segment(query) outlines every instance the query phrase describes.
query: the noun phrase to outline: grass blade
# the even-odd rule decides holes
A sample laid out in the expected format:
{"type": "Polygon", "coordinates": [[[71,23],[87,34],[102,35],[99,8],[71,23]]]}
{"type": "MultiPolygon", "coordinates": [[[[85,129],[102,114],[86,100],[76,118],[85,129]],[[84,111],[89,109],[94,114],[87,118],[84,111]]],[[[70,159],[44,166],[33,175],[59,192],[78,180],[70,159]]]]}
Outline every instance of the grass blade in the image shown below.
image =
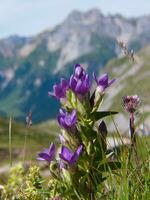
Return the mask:
{"type": "Polygon", "coordinates": [[[9,155],[10,167],[12,167],[12,119],[10,116],[9,123],[9,155]]]}

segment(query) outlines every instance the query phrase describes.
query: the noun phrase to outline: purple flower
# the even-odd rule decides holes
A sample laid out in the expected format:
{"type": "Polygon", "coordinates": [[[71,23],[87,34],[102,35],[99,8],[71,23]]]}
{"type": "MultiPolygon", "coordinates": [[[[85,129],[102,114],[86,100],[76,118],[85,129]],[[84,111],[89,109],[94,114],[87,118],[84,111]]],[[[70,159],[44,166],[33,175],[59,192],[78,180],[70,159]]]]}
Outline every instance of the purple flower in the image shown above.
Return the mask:
{"type": "Polygon", "coordinates": [[[61,79],[61,83],[57,85],[56,83],[53,87],[53,92],[48,92],[48,95],[51,96],[52,96],[58,99],[65,98],[66,96],[66,92],[69,88],[69,82],[66,80],[62,78],[61,79]]]}
{"type": "Polygon", "coordinates": [[[69,85],[71,89],[75,92],[75,94],[85,95],[88,91],[89,93],[90,85],[89,76],[85,71],[80,64],[76,64],[75,66],[75,70],[74,74],[70,77],[70,80],[69,85]]]}
{"type": "Polygon", "coordinates": [[[46,161],[49,163],[54,159],[55,153],[55,148],[56,148],[54,144],[52,143],[48,149],[46,149],[42,152],[38,154],[38,156],[37,160],[46,161]]]}
{"type": "Polygon", "coordinates": [[[77,115],[76,110],[72,110],[71,114],[70,112],[69,114],[68,112],[61,109],[60,108],[58,118],[58,122],[60,125],[62,127],[66,129],[71,129],[75,128],[75,127],[77,120],[77,115]]]}
{"type": "Polygon", "coordinates": [[[116,79],[109,80],[108,74],[107,73],[103,74],[98,80],[95,73],[93,73],[93,77],[96,82],[97,83],[99,92],[102,93],[104,92],[106,88],[107,88],[116,81],[114,80],[116,79]]]}
{"type": "Polygon", "coordinates": [[[75,164],[83,149],[83,145],[80,145],[75,152],[72,152],[71,150],[64,146],[62,146],[61,151],[61,153],[59,155],[62,160],[66,162],[70,165],[74,165],[75,164]]]}
{"type": "Polygon", "coordinates": [[[123,105],[126,111],[130,113],[134,113],[138,107],[140,103],[140,97],[139,99],[138,95],[134,95],[130,96],[127,96],[123,97],[123,105]]]}
{"type": "Polygon", "coordinates": [[[86,75],[86,73],[80,64],[76,64],[75,67],[75,72],[74,73],[75,77],[76,77],[80,79],[81,77],[86,75]]]}

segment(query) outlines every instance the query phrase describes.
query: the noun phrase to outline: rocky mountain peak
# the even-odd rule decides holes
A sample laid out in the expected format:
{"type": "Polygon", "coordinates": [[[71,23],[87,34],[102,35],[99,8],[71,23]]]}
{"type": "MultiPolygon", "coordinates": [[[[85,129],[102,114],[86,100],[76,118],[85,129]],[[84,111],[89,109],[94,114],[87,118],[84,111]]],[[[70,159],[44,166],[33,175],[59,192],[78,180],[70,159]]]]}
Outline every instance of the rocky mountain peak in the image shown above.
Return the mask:
{"type": "Polygon", "coordinates": [[[28,37],[12,36],[0,41],[0,111],[9,116],[10,112],[18,113],[14,116],[20,119],[25,113],[27,109],[31,108],[35,114],[35,121],[40,121],[55,116],[58,104],[51,99],[49,100],[47,96],[47,91],[53,88],[52,84],[56,82],[57,83],[60,75],[64,75],[70,74],[75,63],[85,63],[90,74],[94,71],[98,72],[110,59],[118,56],[121,52],[117,44],[117,39],[124,40],[127,44],[129,49],[139,50],[146,44],[150,43],[150,15],[148,16],[127,19],[119,15],[104,15],[99,9],[92,9],[85,12],[74,10],[63,22],[52,29],[48,29],[32,37],[28,37]],[[50,109],[52,110],[48,113],[46,112],[50,109]],[[17,110],[13,111],[15,107],[17,110]]]}

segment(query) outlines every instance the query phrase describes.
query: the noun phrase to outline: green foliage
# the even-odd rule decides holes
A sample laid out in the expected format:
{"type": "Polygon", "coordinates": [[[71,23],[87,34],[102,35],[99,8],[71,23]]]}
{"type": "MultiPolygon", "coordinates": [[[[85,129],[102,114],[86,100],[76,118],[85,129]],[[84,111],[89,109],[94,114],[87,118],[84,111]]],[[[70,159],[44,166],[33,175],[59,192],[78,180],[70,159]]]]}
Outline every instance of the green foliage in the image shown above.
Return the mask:
{"type": "MultiPolygon", "coordinates": [[[[12,159],[13,163],[20,161],[22,161],[23,155],[22,149],[24,144],[25,133],[26,134],[27,134],[27,145],[26,154],[30,156],[28,156],[28,160],[30,160],[35,161],[35,157],[38,151],[46,145],[49,145],[50,142],[55,139],[59,132],[59,130],[56,122],[52,121],[50,121],[36,125],[34,125],[29,129],[27,133],[27,129],[24,124],[18,122],[18,123],[13,120],[12,123],[11,135],[12,137],[12,159]]],[[[9,137],[8,133],[9,129],[9,120],[1,118],[0,119],[1,128],[0,131],[0,145],[1,149],[0,150],[1,162],[1,166],[8,163],[9,157],[9,153],[8,149],[9,143],[8,145],[9,137]]],[[[0,181],[1,183],[1,179],[0,177],[0,181]]]]}
{"type": "MultiPolygon", "coordinates": [[[[110,200],[126,200],[130,199],[137,200],[145,200],[149,199],[150,187],[150,170],[149,155],[150,155],[148,143],[148,138],[146,138],[146,146],[141,143],[137,145],[138,155],[131,154],[133,155],[129,160],[130,150],[124,143],[122,148],[120,147],[108,150],[106,142],[107,138],[107,129],[101,130],[99,124],[98,120],[101,120],[105,117],[110,117],[118,112],[110,111],[98,111],[99,105],[100,107],[103,101],[104,93],[98,95],[95,93],[93,102],[91,103],[92,98],[89,93],[84,96],[76,95],[73,91],[69,90],[67,93],[66,101],[61,102],[63,108],[69,113],[72,109],[76,109],[77,113],[77,124],[73,133],[70,129],[63,129],[62,134],[65,140],[65,146],[69,148],[73,153],[82,142],[83,148],[82,154],[79,157],[74,165],[65,162],[63,168],[60,168],[60,160],[58,155],[49,165],[50,173],[47,180],[42,178],[39,172],[39,168],[35,166],[30,168],[28,172],[25,173],[22,167],[12,169],[6,185],[4,188],[2,198],[5,200],[9,199],[20,200],[29,200],[27,199],[36,200],[48,199],[55,200],[57,199],[62,200],[95,200],[99,199],[110,200]],[[139,148],[143,147],[142,150],[139,148]]],[[[38,137],[42,143],[42,140],[46,142],[40,133],[38,136],[31,136],[30,140],[38,137]]],[[[126,68],[121,74],[126,73],[130,66],[127,62],[126,68]]],[[[128,84],[134,83],[133,81],[129,76],[128,84]]],[[[117,129],[118,138],[122,140],[122,136],[120,136],[117,129]]],[[[145,89],[144,87],[141,81],[142,88],[145,89]]],[[[118,99],[114,104],[118,103],[118,99]]],[[[128,89],[128,92],[133,90],[128,89]]],[[[41,129],[36,131],[38,132],[42,130],[41,129]]],[[[20,142],[20,135],[18,140],[20,142]]],[[[117,63],[120,64],[121,60],[117,63]]]]}
{"type": "Polygon", "coordinates": [[[39,168],[35,166],[31,167],[30,166],[29,172],[24,179],[24,183],[23,187],[20,191],[18,195],[20,200],[30,200],[28,199],[35,200],[39,200],[46,199],[42,189],[42,179],[39,173],[39,168]]]}
{"type": "Polygon", "coordinates": [[[39,168],[35,166],[29,168],[29,171],[25,171],[21,164],[16,166],[11,169],[10,174],[8,179],[7,184],[4,188],[4,189],[2,193],[2,197],[0,197],[4,200],[40,200],[47,199],[47,195],[45,195],[43,190],[42,187],[42,183],[43,181],[39,173],[39,168]]]}
{"type": "MultiPolygon", "coordinates": [[[[149,66],[150,58],[149,54],[150,50],[149,46],[148,46],[144,48],[135,56],[135,61],[133,64],[132,61],[125,57],[117,59],[114,59],[109,62],[106,67],[105,70],[114,76],[117,77],[116,88],[116,94],[111,100],[111,107],[115,110],[122,112],[122,108],[121,101],[122,97],[127,94],[129,95],[134,93],[141,97],[141,107],[145,107],[149,106],[150,102],[150,95],[147,91],[149,90],[149,75],[148,77],[149,70],[149,66]],[[118,81],[118,86],[117,84],[118,81]]],[[[145,109],[143,113],[143,119],[147,118],[147,114],[149,115],[150,112],[146,109],[145,109]]]]}
{"type": "MultiPolygon", "coordinates": [[[[148,138],[143,139],[139,138],[138,141],[138,153],[140,157],[140,165],[137,167],[134,161],[134,156],[132,159],[132,165],[127,167],[127,163],[128,151],[127,147],[120,148],[121,153],[119,158],[118,156],[119,162],[108,162],[108,165],[100,164],[98,168],[102,171],[108,170],[107,175],[101,178],[101,172],[96,180],[95,185],[97,189],[96,200],[100,199],[109,200],[125,200],[129,199],[138,200],[148,200],[150,191],[150,164],[148,159],[149,153],[148,148],[150,144],[150,139],[148,138]],[[120,168],[120,162],[122,162],[122,168],[120,168]],[[117,165],[117,170],[115,169],[117,165]],[[145,153],[142,152],[145,151],[145,153]]],[[[68,179],[67,174],[64,176],[66,177],[63,181],[56,179],[52,176],[48,176],[48,180],[41,178],[38,167],[34,166],[29,169],[29,171],[25,171],[21,165],[16,165],[18,166],[12,168],[10,172],[7,184],[4,188],[3,193],[2,200],[29,200],[27,199],[36,200],[47,200],[45,199],[55,200],[55,198],[59,200],[89,200],[86,190],[86,186],[85,182],[87,177],[85,176],[81,178],[82,174],[82,169],[80,169],[80,174],[74,173],[71,177],[73,185],[71,184],[68,188],[68,179]],[[72,191],[72,187],[76,186],[78,189],[78,191],[72,191]],[[80,180],[80,182],[75,182],[76,178],[80,180]],[[77,198],[78,194],[80,197],[82,193],[82,197],[77,198]],[[62,193],[63,195],[64,198],[62,198],[62,193]]],[[[82,163],[80,163],[82,168],[84,169],[86,160],[82,163]]]]}
{"type": "MultiPolygon", "coordinates": [[[[68,114],[74,109],[76,110],[77,116],[76,126],[74,130],[65,128],[62,128],[62,135],[65,141],[63,145],[69,148],[74,153],[80,144],[83,148],[82,155],[73,163],[65,162],[56,155],[56,160],[50,163],[50,169],[52,185],[51,186],[51,197],[60,196],[64,198],[69,200],[78,199],[82,199],[87,200],[96,198],[99,191],[98,186],[101,186],[104,181],[106,180],[109,175],[110,171],[115,171],[121,169],[121,162],[114,159],[113,160],[110,154],[108,158],[107,156],[106,140],[107,134],[107,129],[105,124],[103,120],[102,129],[101,129],[97,121],[104,118],[112,115],[117,114],[117,112],[107,111],[102,112],[98,112],[99,106],[101,106],[105,91],[100,92],[94,92],[94,97],[90,96],[90,91],[85,94],[79,95],[75,93],[71,89],[67,91],[67,92],[65,101],[61,101],[62,109],[65,109],[68,114]],[[59,169],[61,161],[63,162],[64,167],[59,169]],[[91,97],[94,101],[91,103],[91,97]]],[[[68,154],[67,153],[64,155],[68,156],[68,154]]]]}
{"type": "Polygon", "coordinates": [[[98,112],[94,112],[90,114],[96,119],[94,120],[98,120],[97,121],[107,116],[109,116],[114,115],[119,113],[115,111],[100,111],[98,112]]]}
{"type": "Polygon", "coordinates": [[[9,178],[8,179],[7,184],[4,188],[2,195],[1,199],[2,198],[4,200],[19,200],[19,193],[21,189],[22,185],[24,181],[24,173],[25,173],[23,168],[21,164],[18,164],[18,165],[11,169],[9,174],[9,178]]]}

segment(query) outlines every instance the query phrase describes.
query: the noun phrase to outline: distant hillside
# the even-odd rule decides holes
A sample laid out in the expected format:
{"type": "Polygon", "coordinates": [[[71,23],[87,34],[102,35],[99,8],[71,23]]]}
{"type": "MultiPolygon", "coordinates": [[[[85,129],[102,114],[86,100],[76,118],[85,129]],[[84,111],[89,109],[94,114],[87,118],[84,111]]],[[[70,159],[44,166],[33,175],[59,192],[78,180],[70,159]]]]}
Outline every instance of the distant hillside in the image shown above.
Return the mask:
{"type": "MultiPolygon", "coordinates": [[[[14,163],[19,160],[22,161],[23,159],[24,144],[25,138],[26,133],[27,135],[26,155],[26,159],[29,161],[30,159],[36,161],[37,153],[43,149],[48,147],[52,141],[56,141],[59,131],[59,127],[55,121],[51,121],[49,120],[48,122],[42,123],[38,125],[34,125],[28,129],[26,128],[25,124],[20,123],[13,121],[12,122],[12,127],[11,131],[12,137],[12,151],[13,163],[14,163]]],[[[0,157],[1,161],[0,166],[5,163],[8,163],[9,159],[9,120],[3,119],[5,118],[0,118],[0,157]]],[[[1,171],[0,169],[0,173],[1,175],[1,171]]]]}
{"type": "Polygon", "coordinates": [[[150,134],[150,91],[149,93],[150,83],[149,81],[150,77],[150,65],[149,67],[150,59],[150,46],[147,46],[137,53],[135,57],[135,62],[133,63],[132,61],[125,57],[123,57],[119,59],[114,59],[109,62],[105,68],[105,72],[106,70],[112,77],[116,77],[116,83],[110,88],[107,96],[103,104],[103,109],[105,109],[110,108],[114,110],[117,110],[121,113],[116,117],[115,117],[118,128],[124,132],[128,128],[128,124],[127,119],[128,119],[128,115],[124,110],[122,104],[122,97],[126,95],[131,95],[138,94],[141,99],[141,104],[139,108],[139,110],[136,116],[138,127],[139,127],[146,130],[147,134],[150,134]]]}
{"type": "Polygon", "coordinates": [[[47,97],[47,91],[52,90],[53,83],[58,82],[60,76],[65,76],[65,77],[71,73],[73,65],[78,62],[87,64],[89,74],[93,71],[99,72],[102,67],[111,59],[117,57],[120,53],[117,43],[117,39],[123,39],[128,45],[129,49],[133,48],[136,51],[150,42],[150,15],[142,17],[127,19],[119,15],[110,16],[112,15],[105,16],[98,10],[94,9],[83,13],[78,11],[74,11],[69,15],[67,19],[57,26],[50,30],[47,30],[33,37],[25,38],[27,37],[12,36],[8,38],[0,40],[0,111],[1,115],[6,116],[12,115],[19,120],[24,120],[25,116],[29,109],[31,109],[33,113],[33,121],[36,122],[43,121],[56,116],[56,112],[58,108],[58,102],[47,97]]]}

